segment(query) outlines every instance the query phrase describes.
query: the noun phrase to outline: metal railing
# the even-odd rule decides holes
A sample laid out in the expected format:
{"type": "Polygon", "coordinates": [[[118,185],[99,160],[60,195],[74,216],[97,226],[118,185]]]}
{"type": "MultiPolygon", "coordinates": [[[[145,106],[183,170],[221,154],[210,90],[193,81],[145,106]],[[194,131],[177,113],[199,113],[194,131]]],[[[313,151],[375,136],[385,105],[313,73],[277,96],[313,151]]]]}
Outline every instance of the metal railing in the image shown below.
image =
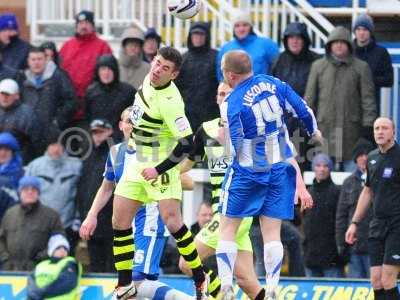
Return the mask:
{"type": "Polygon", "coordinates": [[[318,49],[322,48],[327,39],[327,33],[331,31],[334,27],[323,15],[318,12],[305,0],[295,0],[291,1],[285,0],[221,0],[217,4],[221,13],[230,19],[232,12],[236,9],[251,12],[254,31],[258,34],[269,37],[279,44],[284,31],[287,25],[292,22],[302,22],[306,24],[311,38],[311,46],[318,49]]]}
{"type": "MultiPolygon", "coordinates": [[[[96,26],[104,39],[111,41],[118,40],[123,29],[130,25],[134,25],[145,31],[149,27],[154,27],[163,37],[163,41],[167,44],[181,49],[184,45],[191,21],[196,21],[200,20],[212,23],[211,42],[212,47],[218,47],[228,39],[232,38],[232,27],[229,21],[208,1],[204,1],[201,10],[197,16],[191,20],[183,21],[175,18],[167,12],[166,0],[56,0],[28,0],[27,21],[30,26],[31,39],[34,43],[47,38],[46,29],[50,27],[55,28],[61,25],[65,27],[69,26],[73,29],[75,14],[84,9],[95,11],[95,18],[96,26]]],[[[63,40],[69,36],[57,35],[51,37],[56,40],[63,40]]]]}
{"type": "Polygon", "coordinates": [[[301,0],[290,1],[286,0],[241,0],[237,1],[229,0],[204,0],[201,11],[194,19],[183,21],[175,18],[168,13],[165,0],[27,0],[27,21],[30,25],[31,41],[36,42],[48,38],[48,28],[56,32],[50,37],[56,40],[63,40],[68,37],[65,33],[57,36],[57,27],[68,27],[73,31],[74,17],[81,9],[87,9],[95,12],[96,24],[103,38],[109,41],[118,40],[123,28],[133,24],[144,30],[149,27],[155,27],[161,34],[165,43],[182,49],[185,45],[187,35],[191,21],[206,21],[211,23],[211,45],[217,48],[232,38],[232,25],[230,21],[232,12],[236,8],[251,11],[255,30],[258,34],[267,36],[278,42],[288,23],[298,21],[306,23],[312,42],[312,48],[321,48],[326,40],[326,33],[332,29],[333,25],[310,5],[307,1],[301,0]]]}
{"type": "Polygon", "coordinates": [[[390,100],[391,106],[391,110],[390,115],[393,119],[395,123],[396,127],[397,141],[399,141],[400,139],[400,107],[399,103],[400,99],[400,64],[393,64],[394,72],[394,84],[392,88],[391,89],[391,102],[390,100]]]}

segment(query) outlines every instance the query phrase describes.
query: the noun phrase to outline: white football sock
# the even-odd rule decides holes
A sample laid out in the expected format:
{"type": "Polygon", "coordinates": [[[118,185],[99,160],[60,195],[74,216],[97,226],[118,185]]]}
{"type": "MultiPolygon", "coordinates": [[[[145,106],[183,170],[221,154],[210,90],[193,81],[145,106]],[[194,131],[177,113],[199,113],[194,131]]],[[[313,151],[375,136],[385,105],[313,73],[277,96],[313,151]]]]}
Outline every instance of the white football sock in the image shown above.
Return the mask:
{"type": "Polygon", "coordinates": [[[272,241],[264,244],[264,261],[266,273],[266,291],[275,291],[278,285],[279,281],[281,268],[283,257],[283,244],[279,241],[272,241]]]}
{"type": "Polygon", "coordinates": [[[143,300],[147,299],[156,300],[184,300],[191,299],[189,295],[174,289],[163,283],[159,281],[146,280],[139,284],[138,291],[136,298],[138,300],[143,300]]]}
{"type": "Polygon", "coordinates": [[[216,254],[218,269],[218,274],[221,281],[221,287],[228,286],[232,286],[233,280],[233,275],[234,267],[237,255],[237,246],[235,242],[229,241],[225,241],[221,240],[218,242],[218,246],[216,250],[216,254]]]}

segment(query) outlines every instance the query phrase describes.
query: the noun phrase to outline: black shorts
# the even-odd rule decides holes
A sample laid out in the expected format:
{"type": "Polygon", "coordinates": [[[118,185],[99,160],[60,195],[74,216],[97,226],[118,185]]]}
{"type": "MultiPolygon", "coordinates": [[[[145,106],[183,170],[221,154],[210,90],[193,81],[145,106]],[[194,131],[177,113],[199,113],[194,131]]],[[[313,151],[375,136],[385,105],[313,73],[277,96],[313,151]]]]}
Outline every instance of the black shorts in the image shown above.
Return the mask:
{"type": "Polygon", "coordinates": [[[383,264],[392,265],[400,265],[400,218],[398,217],[395,218],[391,217],[389,218],[381,219],[373,218],[370,224],[370,229],[368,243],[369,253],[371,266],[382,266],[383,264]]]}

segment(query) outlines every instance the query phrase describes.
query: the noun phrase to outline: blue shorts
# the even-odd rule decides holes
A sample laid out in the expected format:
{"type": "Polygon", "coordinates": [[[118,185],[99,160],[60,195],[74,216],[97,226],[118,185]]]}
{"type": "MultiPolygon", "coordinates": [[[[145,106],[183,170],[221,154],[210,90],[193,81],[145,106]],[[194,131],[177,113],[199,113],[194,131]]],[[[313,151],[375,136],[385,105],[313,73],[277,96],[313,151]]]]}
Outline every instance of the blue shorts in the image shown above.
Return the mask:
{"type": "Polygon", "coordinates": [[[164,249],[165,244],[167,237],[148,236],[144,236],[141,234],[135,234],[134,240],[135,244],[135,256],[133,270],[133,281],[140,281],[145,279],[150,280],[157,280],[159,273],[159,267],[162,253],[164,249]]]}
{"type": "Polygon", "coordinates": [[[294,200],[296,188],[296,170],[292,165],[285,162],[273,164],[270,170],[263,175],[262,182],[255,177],[251,178],[242,174],[230,167],[227,172],[222,187],[219,208],[220,213],[229,217],[238,218],[261,215],[282,220],[291,220],[294,216],[294,200]]]}

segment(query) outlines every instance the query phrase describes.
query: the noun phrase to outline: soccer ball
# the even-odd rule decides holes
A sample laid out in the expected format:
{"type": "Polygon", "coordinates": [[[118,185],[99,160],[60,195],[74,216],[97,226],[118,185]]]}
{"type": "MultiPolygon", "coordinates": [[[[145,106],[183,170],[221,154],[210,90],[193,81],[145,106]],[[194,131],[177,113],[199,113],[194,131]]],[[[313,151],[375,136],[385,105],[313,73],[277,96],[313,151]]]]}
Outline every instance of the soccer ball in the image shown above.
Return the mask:
{"type": "Polygon", "coordinates": [[[167,6],[170,13],[174,16],[180,19],[187,19],[191,18],[196,15],[199,11],[201,7],[201,0],[168,0],[167,2],[167,6]]]}

